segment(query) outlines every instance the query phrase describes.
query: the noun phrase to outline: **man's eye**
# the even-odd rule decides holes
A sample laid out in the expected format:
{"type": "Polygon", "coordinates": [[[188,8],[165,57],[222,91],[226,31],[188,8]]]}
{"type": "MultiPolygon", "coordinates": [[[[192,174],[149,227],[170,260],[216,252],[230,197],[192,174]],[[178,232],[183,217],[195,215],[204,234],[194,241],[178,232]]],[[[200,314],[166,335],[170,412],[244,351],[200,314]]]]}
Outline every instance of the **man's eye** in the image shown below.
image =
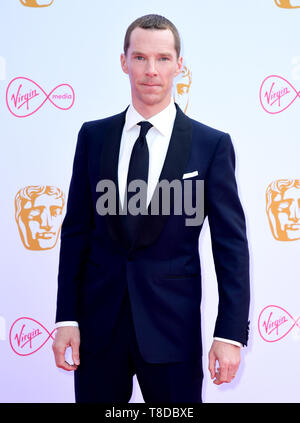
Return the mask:
{"type": "Polygon", "coordinates": [[[289,207],[289,203],[287,202],[282,202],[280,203],[279,203],[278,207],[278,211],[284,211],[288,209],[289,207]]]}
{"type": "Polygon", "coordinates": [[[59,207],[54,207],[56,208],[51,208],[51,215],[54,217],[56,217],[62,214],[62,209],[59,207]]]}
{"type": "Polygon", "coordinates": [[[167,57],[163,57],[159,59],[162,61],[167,61],[170,59],[167,57]]]}
{"type": "Polygon", "coordinates": [[[41,213],[42,212],[38,209],[31,209],[28,215],[28,217],[29,219],[34,218],[40,215],[41,213]]]}
{"type": "Polygon", "coordinates": [[[141,56],[136,56],[136,59],[138,60],[142,60],[145,59],[141,56]]]}

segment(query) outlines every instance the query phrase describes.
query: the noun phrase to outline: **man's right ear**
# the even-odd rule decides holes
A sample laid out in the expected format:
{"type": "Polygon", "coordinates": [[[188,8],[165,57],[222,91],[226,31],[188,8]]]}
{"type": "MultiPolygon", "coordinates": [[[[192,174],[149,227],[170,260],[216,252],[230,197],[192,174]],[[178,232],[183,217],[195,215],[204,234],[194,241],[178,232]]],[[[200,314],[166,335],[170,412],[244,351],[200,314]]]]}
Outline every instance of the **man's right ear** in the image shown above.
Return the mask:
{"type": "Polygon", "coordinates": [[[121,62],[121,66],[124,73],[128,74],[128,65],[127,67],[126,57],[124,53],[122,53],[120,57],[121,62]]]}

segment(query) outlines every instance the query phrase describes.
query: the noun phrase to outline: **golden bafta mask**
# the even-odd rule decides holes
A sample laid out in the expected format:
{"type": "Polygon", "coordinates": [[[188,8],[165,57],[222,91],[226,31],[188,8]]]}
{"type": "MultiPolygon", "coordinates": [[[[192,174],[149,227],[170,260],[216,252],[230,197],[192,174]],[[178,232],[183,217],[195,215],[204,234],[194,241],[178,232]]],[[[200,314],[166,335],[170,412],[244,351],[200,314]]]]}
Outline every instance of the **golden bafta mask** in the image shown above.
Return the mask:
{"type": "MultiPolygon", "coordinates": [[[[300,6],[295,4],[295,0],[274,0],[277,6],[281,8],[290,9],[299,8],[300,6]]],[[[296,1],[297,3],[297,0],[296,1]]],[[[299,1],[298,2],[299,4],[299,1]]]]}
{"type": "Polygon", "coordinates": [[[50,6],[53,2],[55,0],[20,0],[21,4],[28,7],[45,7],[50,6]]]}
{"type": "Polygon", "coordinates": [[[290,179],[280,179],[272,182],[268,187],[266,193],[266,209],[269,222],[272,233],[275,239],[282,241],[291,241],[300,239],[300,179],[288,180],[290,179]]]}
{"type": "Polygon", "coordinates": [[[188,107],[190,94],[190,88],[192,80],[191,77],[191,72],[188,68],[188,67],[184,65],[182,70],[175,80],[174,101],[179,105],[182,110],[186,113],[188,107]]]}
{"type": "Polygon", "coordinates": [[[30,250],[47,250],[53,248],[56,244],[60,231],[62,220],[62,214],[65,201],[63,192],[58,188],[51,186],[28,186],[19,190],[15,198],[15,216],[21,239],[25,247],[30,250]]]}

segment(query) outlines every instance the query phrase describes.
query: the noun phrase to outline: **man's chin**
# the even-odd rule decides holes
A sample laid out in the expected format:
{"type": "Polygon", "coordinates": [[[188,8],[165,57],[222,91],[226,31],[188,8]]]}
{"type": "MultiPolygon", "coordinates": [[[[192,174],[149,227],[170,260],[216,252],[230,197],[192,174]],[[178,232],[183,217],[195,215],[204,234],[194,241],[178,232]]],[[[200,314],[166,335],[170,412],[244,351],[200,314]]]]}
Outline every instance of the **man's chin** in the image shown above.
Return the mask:
{"type": "Polygon", "coordinates": [[[151,93],[144,95],[141,98],[142,103],[144,103],[146,105],[153,105],[158,104],[162,102],[162,99],[156,94],[152,93],[150,94],[151,93]]]}
{"type": "Polygon", "coordinates": [[[295,230],[288,229],[287,228],[286,233],[288,240],[296,240],[300,239],[300,231],[299,229],[295,230]]]}
{"type": "Polygon", "coordinates": [[[45,250],[52,249],[56,244],[57,240],[57,236],[55,235],[50,235],[52,236],[39,237],[35,237],[35,239],[32,239],[30,240],[28,249],[35,250],[45,250]]]}
{"type": "Polygon", "coordinates": [[[48,241],[43,240],[39,240],[39,241],[35,246],[33,249],[38,250],[47,250],[51,249],[55,246],[56,242],[55,238],[54,240],[46,240],[48,241]]]}

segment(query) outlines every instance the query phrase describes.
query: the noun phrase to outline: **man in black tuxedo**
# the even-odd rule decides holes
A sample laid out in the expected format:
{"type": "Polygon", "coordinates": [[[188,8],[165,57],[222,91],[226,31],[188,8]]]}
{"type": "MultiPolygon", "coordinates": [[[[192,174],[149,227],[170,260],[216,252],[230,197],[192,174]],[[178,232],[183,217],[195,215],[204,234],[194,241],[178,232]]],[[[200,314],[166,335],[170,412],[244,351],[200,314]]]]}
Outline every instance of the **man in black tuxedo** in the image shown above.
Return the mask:
{"type": "Polygon", "coordinates": [[[167,19],[158,15],[147,15],[136,20],[127,29],[121,63],[123,71],[129,75],[132,101],[128,108],[119,114],[107,118],[85,123],[79,132],[68,199],[67,212],[62,225],[56,320],[58,327],[53,347],[57,366],[66,370],[74,370],[76,402],[128,402],[132,393],[132,377],[136,373],[145,402],[200,402],[203,376],[200,312],[201,290],[201,274],[198,246],[198,241],[203,222],[195,226],[186,224],[187,213],[184,209],[181,214],[174,213],[174,200],[170,202],[170,214],[150,214],[150,208],[161,181],[191,181],[190,198],[194,201],[198,194],[197,181],[204,181],[204,215],[209,221],[215,267],[218,281],[219,303],[213,343],[209,353],[209,368],[211,377],[217,385],[230,382],[237,372],[240,360],[240,347],[247,344],[249,301],[249,257],[244,214],[239,200],[234,172],[235,168],[235,155],[229,135],[188,118],[172,100],[172,80],[181,72],[180,39],[176,27],[167,19]],[[119,213],[132,197],[128,184],[136,180],[147,182],[147,216],[119,213]],[[117,212],[104,215],[99,212],[99,181],[111,181],[115,188],[117,212]],[[68,346],[72,347],[73,365],[65,362],[65,351],[68,346]]]}

